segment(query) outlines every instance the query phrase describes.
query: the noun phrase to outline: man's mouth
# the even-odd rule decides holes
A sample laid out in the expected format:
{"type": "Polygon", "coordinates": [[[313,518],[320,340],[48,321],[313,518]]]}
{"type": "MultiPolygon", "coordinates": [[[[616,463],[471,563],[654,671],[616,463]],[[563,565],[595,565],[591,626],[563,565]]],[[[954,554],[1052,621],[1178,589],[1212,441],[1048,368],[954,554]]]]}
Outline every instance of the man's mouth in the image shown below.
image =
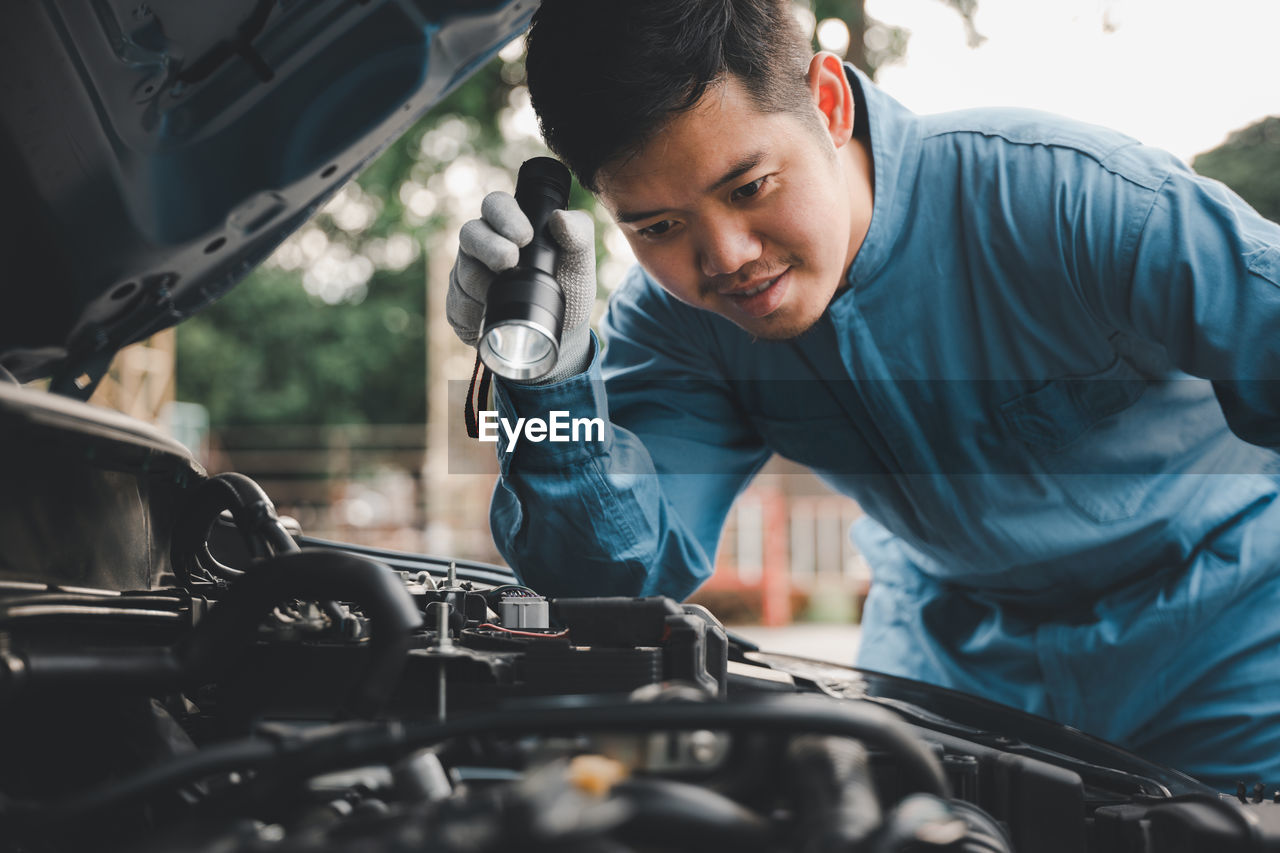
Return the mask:
{"type": "Polygon", "coordinates": [[[776,276],[718,292],[723,296],[731,300],[738,309],[752,317],[762,317],[774,311],[781,302],[789,283],[790,266],[785,270],[776,276]]]}
{"type": "Polygon", "coordinates": [[[745,290],[737,291],[733,293],[734,296],[743,297],[747,297],[755,295],[762,292],[776,282],[777,277],[773,277],[754,287],[749,288],[745,290]]]}

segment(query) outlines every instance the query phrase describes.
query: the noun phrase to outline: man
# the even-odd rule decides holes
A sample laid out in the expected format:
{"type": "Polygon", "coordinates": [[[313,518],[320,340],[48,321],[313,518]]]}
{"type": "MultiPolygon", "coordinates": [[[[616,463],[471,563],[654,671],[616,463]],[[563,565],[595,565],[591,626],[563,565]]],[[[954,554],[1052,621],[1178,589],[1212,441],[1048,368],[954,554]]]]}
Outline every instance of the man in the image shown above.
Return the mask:
{"type": "MultiPolygon", "coordinates": [[[[585,324],[594,284],[591,221],[579,211],[556,215],[550,229],[565,249],[561,279],[569,306],[561,364],[543,385],[498,382],[495,398],[508,419],[559,410],[612,420],[605,442],[504,447],[490,520],[501,551],[527,582],[547,594],[689,594],[710,574],[719,533],[732,499],[773,451],[808,465],[867,511],[853,536],[875,571],[858,665],[957,688],[1063,721],[1226,787],[1246,778],[1280,782],[1280,586],[1280,396],[1264,382],[1280,373],[1280,233],[1221,185],[1196,176],[1174,158],[1111,132],[1035,112],[991,109],[920,118],[826,53],[811,57],[784,0],[662,0],[609,5],[586,0],[545,0],[528,38],[528,82],[548,143],[621,224],[640,264],[614,294],[598,350],[585,324]]],[[[508,195],[493,195],[463,232],[448,312],[464,340],[474,341],[490,271],[512,266],[531,229],[508,195]]]]}

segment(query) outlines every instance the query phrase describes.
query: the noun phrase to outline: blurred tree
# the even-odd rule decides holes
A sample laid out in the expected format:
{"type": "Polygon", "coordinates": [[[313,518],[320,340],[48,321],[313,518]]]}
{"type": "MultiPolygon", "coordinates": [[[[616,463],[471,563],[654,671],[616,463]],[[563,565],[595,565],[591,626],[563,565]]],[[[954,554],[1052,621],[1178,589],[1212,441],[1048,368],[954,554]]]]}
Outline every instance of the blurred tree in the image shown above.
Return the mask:
{"type": "Polygon", "coordinates": [[[1224,182],[1264,216],[1280,223],[1280,116],[1272,116],[1233,133],[1219,147],[1195,156],[1192,165],[1197,172],[1224,182]]]}
{"type": "MultiPolygon", "coordinates": [[[[811,7],[818,28],[815,35],[819,47],[836,52],[874,79],[879,68],[901,60],[905,57],[910,32],[906,29],[872,18],[866,14],[865,0],[813,0],[811,7]],[[832,19],[844,22],[846,30],[838,41],[830,42],[823,38],[823,23],[832,19]]],[[[956,11],[963,19],[969,46],[976,47],[986,40],[976,29],[974,19],[977,9],[977,0],[938,0],[956,11]]]]}
{"type": "Polygon", "coordinates": [[[424,384],[422,269],[419,261],[396,273],[378,273],[369,283],[367,296],[359,303],[328,305],[299,286],[298,274],[276,268],[262,268],[203,316],[179,328],[177,356],[179,399],[198,401],[208,408],[212,425],[315,424],[421,421],[425,414],[422,389],[424,384]]]}

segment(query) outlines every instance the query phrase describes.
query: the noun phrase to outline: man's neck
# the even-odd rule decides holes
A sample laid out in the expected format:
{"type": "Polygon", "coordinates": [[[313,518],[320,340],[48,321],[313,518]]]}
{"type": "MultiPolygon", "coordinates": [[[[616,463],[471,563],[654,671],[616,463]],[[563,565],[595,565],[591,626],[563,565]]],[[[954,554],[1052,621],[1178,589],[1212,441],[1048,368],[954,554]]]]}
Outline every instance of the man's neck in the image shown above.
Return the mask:
{"type": "MultiPolygon", "coordinates": [[[[851,217],[849,250],[846,258],[845,271],[852,263],[868,234],[874,206],[874,162],[869,140],[861,135],[856,135],[836,153],[841,160],[849,194],[851,217]]],[[[847,281],[840,288],[847,286],[847,281]]]]}

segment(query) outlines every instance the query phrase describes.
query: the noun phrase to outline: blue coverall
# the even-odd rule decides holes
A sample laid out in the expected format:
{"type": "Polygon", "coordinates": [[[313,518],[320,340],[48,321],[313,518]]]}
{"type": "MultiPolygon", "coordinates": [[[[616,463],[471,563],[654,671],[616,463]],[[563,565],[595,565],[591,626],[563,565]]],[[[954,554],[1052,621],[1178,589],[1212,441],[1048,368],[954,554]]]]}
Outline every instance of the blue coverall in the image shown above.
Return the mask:
{"type": "Polygon", "coordinates": [[[858,665],[947,686],[1057,719],[1225,787],[1242,778],[1280,783],[1280,448],[1280,232],[1219,183],[1197,176],[1172,156],[1110,131],[1031,111],[982,109],[925,117],[911,113],[860,75],[851,75],[874,159],[874,209],[869,231],[828,311],[810,332],[786,342],[756,342],[726,319],[680,304],[637,268],[617,290],[601,329],[607,345],[584,374],[544,388],[498,383],[496,395],[503,417],[542,416],[555,409],[610,421],[604,442],[502,444],[490,523],[500,550],[526,583],[547,594],[689,595],[713,570],[714,550],[731,501],[773,452],[805,464],[868,513],[852,535],[874,570],[858,665]]]}

